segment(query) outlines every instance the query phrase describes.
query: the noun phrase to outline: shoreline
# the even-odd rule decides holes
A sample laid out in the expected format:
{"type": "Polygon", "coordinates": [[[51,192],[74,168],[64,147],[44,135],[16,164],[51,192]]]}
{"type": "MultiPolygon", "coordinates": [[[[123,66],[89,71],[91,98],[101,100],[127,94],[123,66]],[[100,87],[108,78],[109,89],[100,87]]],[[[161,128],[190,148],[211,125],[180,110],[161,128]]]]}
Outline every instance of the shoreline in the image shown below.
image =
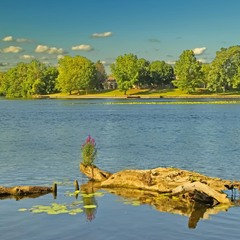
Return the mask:
{"type": "Polygon", "coordinates": [[[168,96],[162,95],[140,95],[142,94],[136,95],[124,95],[120,96],[114,95],[104,96],[102,95],[100,96],[96,94],[80,95],[61,95],[57,94],[59,95],[42,95],[34,96],[33,99],[240,99],[240,95],[171,95],[173,96],[166,95],[168,96]]]}

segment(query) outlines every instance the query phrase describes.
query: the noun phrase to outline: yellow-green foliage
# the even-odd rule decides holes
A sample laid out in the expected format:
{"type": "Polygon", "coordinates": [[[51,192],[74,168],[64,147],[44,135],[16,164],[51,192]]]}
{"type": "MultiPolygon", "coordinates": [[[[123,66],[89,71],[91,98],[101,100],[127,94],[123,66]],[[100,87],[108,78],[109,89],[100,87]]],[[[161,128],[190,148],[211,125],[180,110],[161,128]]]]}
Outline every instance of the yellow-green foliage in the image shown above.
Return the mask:
{"type": "Polygon", "coordinates": [[[82,152],[82,164],[86,166],[88,165],[92,165],[96,157],[97,153],[96,144],[94,139],[89,135],[86,140],[84,144],[83,144],[81,148],[82,152]]]}

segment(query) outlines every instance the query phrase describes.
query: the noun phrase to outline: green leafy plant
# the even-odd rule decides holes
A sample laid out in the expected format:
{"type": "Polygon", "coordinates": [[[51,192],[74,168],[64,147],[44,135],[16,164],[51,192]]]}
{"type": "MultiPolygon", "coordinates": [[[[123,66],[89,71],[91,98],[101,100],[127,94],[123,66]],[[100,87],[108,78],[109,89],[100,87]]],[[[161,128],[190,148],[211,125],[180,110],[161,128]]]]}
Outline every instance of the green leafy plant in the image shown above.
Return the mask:
{"type": "Polygon", "coordinates": [[[91,166],[92,166],[95,159],[96,159],[97,153],[96,143],[94,139],[89,135],[86,140],[84,144],[83,144],[81,148],[82,154],[82,164],[86,166],[90,165],[91,166]]]}

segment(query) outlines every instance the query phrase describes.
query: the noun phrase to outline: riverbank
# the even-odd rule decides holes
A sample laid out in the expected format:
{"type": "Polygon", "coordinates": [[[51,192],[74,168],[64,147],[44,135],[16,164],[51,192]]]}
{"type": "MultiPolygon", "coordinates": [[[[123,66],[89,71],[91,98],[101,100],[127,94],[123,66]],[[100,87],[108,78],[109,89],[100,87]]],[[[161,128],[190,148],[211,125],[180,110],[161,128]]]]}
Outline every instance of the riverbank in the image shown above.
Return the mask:
{"type": "Polygon", "coordinates": [[[204,93],[198,92],[191,94],[186,93],[177,89],[169,90],[164,90],[156,91],[146,90],[132,89],[127,92],[127,95],[124,95],[122,91],[121,93],[119,90],[115,90],[102,92],[97,92],[86,94],[80,94],[74,93],[70,95],[70,94],[59,93],[46,95],[39,95],[34,97],[44,99],[44,98],[57,99],[129,99],[149,99],[164,98],[169,99],[180,98],[178,99],[185,98],[203,99],[205,98],[216,99],[220,98],[221,99],[234,99],[239,98],[240,100],[240,93],[236,92],[217,93],[204,93]]]}

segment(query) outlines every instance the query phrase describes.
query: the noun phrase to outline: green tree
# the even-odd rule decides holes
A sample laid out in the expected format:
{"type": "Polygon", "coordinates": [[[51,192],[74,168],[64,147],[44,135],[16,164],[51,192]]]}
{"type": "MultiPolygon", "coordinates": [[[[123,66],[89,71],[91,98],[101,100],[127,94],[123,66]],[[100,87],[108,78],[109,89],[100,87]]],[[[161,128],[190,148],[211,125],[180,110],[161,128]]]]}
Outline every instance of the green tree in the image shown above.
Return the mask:
{"type": "Polygon", "coordinates": [[[41,94],[52,93],[51,89],[55,89],[54,84],[55,86],[56,73],[51,72],[52,67],[48,67],[48,66],[36,60],[34,60],[29,63],[18,63],[15,67],[8,70],[4,75],[1,85],[1,93],[9,97],[30,97],[36,94],[41,94]]]}
{"type": "Polygon", "coordinates": [[[156,87],[163,87],[171,83],[171,82],[174,78],[174,71],[172,66],[163,61],[153,61],[150,65],[150,74],[152,85],[156,87]]]}
{"type": "Polygon", "coordinates": [[[44,80],[46,72],[47,66],[39,61],[35,60],[34,60],[27,64],[26,63],[27,70],[26,77],[23,81],[23,88],[24,94],[25,96],[29,96],[37,94],[44,94],[45,92],[45,82],[44,80]]]}
{"type": "Polygon", "coordinates": [[[202,84],[204,88],[208,88],[207,87],[209,80],[209,73],[211,68],[211,64],[202,64],[201,70],[202,72],[202,84]]]}
{"type": "Polygon", "coordinates": [[[2,72],[0,72],[0,95],[5,95],[4,92],[4,73],[2,72]]]}
{"type": "Polygon", "coordinates": [[[240,88],[240,66],[238,66],[237,71],[233,78],[233,88],[235,88],[239,90],[240,88]]]}
{"type": "Polygon", "coordinates": [[[44,90],[46,94],[49,94],[57,92],[56,85],[56,80],[58,76],[58,71],[56,67],[51,66],[46,69],[46,73],[44,79],[45,84],[45,88],[44,90]]]}
{"type": "Polygon", "coordinates": [[[138,80],[138,84],[140,88],[143,87],[149,87],[151,83],[150,80],[150,74],[149,70],[150,62],[143,58],[139,58],[141,59],[138,59],[139,71],[138,80]]]}
{"type": "Polygon", "coordinates": [[[223,92],[239,86],[239,77],[238,79],[240,60],[240,46],[234,46],[227,48],[223,48],[219,51],[216,54],[216,56],[211,65],[211,68],[209,72],[209,78],[208,89],[214,91],[223,91],[223,92]]]}
{"type": "Polygon", "coordinates": [[[65,56],[65,57],[59,60],[59,64],[58,68],[59,74],[57,80],[57,88],[63,92],[67,92],[72,93],[72,91],[76,91],[80,92],[80,90],[85,90],[87,94],[88,90],[93,88],[95,83],[96,77],[96,68],[93,62],[86,58],[81,56],[77,56],[73,57],[69,56],[65,56]]]}
{"type": "Polygon", "coordinates": [[[26,80],[27,70],[27,65],[23,63],[18,63],[16,67],[9,69],[4,75],[4,76],[2,84],[2,91],[5,96],[10,97],[25,97],[25,92],[23,86],[25,78],[26,80]]]}
{"type": "Polygon", "coordinates": [[[101,61],[97,61],[95,64],[96,70],[96,88],[99,89],[103,89],[103,85],[107,77],[103,63],[101,61]]]}
{"type": "Polygon", "coordinates": [[[124,92],[124,95],[126,95],[127,90],[131,89],[134,85],[138,83],[139,72],[139,68],[138,59],[136,55],[132,54],[126,54],[117,57],[116,62],[111,65],[111,70],[117,82],[119,90],[124,92]]]}
{"type": "Polygon", "coordinates": [[[194,91],[196,87],[200,86],[201,80],[201,66],[199,62],[197,60],[192,50],[185,50],[180,56],[179,60],[176,62],[174,70],[175,72],[176,78],[173,82],[174,85],[180,89],[189,92],[187,93],[194,91]]]}

